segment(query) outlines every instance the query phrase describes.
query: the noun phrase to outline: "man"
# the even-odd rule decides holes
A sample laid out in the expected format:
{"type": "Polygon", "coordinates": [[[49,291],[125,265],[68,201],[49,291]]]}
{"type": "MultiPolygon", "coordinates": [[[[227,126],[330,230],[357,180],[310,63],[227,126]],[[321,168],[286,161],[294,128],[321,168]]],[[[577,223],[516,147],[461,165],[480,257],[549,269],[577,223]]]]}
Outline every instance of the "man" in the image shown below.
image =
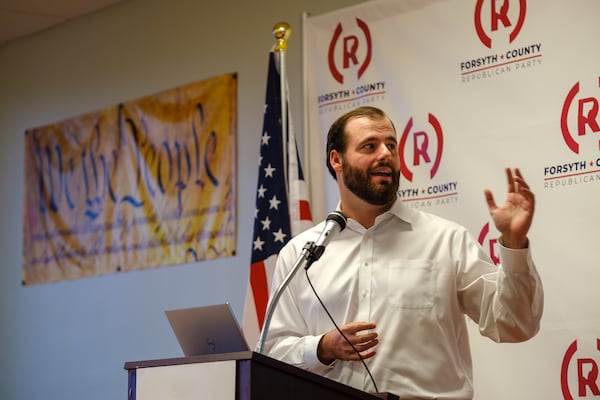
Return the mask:
{"type": "MultiPolygon", "coordinates": [[[[481,334],[497,342],[521,342],[533,337],[538,332],[543,306],[542,284],[531,257],[527,235],[534,213],[534,196],[519,171],[507,169],[508,193],[504,205],[497,206],[490,191],[484,191],[490,213],[499,232],[501,266],[497,268],[464,227],[430,214],[404,207],[397,196],[400,166],[395,128],[383,111],[372,107],[361,107],[342,116],[331,125],[327,141],[327,166],[338,183],[340,198],[338,209],[348,218],[347,227],[330,242],[321,258],[311,266],[307,273],[317,293],[343,334],[336,329],[310,287],[308,278],[297,275],[283,293],[272,318],[265,349],[273,357],[363,390],[395,393],[402,399],[473,399],[472,366],[465,315],[477,323],[481,334]],[[368,369],[360,363],[359,351],[368,369]]],[[[307,241],[315,241],[324,227],[322,223],[292,239],[280,253],[274,276],[273,287],[277,287],[294,263],[307,241]]]]}

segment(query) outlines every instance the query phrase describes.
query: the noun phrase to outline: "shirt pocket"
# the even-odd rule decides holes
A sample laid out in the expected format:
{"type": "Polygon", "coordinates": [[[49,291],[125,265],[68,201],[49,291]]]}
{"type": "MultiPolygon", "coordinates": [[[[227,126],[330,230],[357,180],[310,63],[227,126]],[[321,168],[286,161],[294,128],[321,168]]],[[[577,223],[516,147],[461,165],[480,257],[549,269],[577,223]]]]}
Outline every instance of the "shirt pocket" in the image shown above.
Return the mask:
{"type": "Polygon", "coordinates": [[[398,259],[390,262],[388,272],[388,301],[391,306],[409,309],[428,309],[433,307],[435,294],[435,279],[436,273],[434,260],[424,259],[398,259]]]}

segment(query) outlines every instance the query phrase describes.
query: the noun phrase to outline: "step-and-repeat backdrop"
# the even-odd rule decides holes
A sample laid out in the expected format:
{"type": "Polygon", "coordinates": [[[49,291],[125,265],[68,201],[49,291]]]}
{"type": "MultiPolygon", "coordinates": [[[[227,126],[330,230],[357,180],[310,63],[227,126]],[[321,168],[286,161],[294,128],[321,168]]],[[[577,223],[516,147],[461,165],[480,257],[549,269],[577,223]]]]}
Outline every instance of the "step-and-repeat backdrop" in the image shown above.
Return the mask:
{"type": "Polygon", "coordinates": [[[537,206],[530,238],[534,257],[545,286],[545,310],[540,333],[533,340],[518,344],[497,344],[479,336],[475,323],[470,325],[477,399],[583,399],[600,397],[600,252],[600,54],[598,42],[600,35],[600,3],[596,0],[497,0],[375,0],[323,15],[308,16],[303,20],[306,83],[306,154],[314,221],[322,220],[338,201],[337,186],[325,168],[325,138],[329,125],[341,114],[359,105],[373,105],[384,109],[393,120],[398,134],[402,164],[400,195],[405,204],[455,220],[466,226],[497,262],[497,232],[489,216],[482,191],[490,187],[498,202],[504,202],[506,190],[505,167],[519,167],[535,193],[537,206]]]}

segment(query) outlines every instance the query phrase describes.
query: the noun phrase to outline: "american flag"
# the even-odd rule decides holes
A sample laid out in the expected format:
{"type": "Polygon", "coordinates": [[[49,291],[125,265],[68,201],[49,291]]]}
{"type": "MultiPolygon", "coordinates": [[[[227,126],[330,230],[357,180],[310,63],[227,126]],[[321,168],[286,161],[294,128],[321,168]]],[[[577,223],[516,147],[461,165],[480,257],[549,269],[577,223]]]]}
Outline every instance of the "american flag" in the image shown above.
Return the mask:
{"type": "Polygon", "coordinates": [[[312,225],[312,220],[308,198],[289,113],[286,107],[288,125],[286,141],[283,137],[281,91],[280,75],[276,63],[278,54],[270,51],[265,105],[263,121],[263,131],[260,142],[260,152],[251,261],[242,327],[248,343],[256,343],[263,325],[269,295],[271,279],[278,253],[291,237],[312,225]]]}

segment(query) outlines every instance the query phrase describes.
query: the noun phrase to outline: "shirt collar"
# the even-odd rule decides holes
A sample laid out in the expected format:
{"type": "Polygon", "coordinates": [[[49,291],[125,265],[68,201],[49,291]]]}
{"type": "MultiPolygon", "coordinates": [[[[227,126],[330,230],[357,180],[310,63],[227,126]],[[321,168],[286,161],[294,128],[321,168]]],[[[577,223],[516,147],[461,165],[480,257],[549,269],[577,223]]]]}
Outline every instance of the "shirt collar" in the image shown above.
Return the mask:
{"type": "Polygon", "coordinates": [[[416,220],[415,211],[405,206],[403,202],[397,197],[396,200],[390,209],[387,213],[391,213],[400,219],[412,225],[416,220]]]}
{"type": "MultiPolygon", "coordinates": [[[[405,206],[399,198],[397,197],[394,203],[390,209],[377,217],[375,221],[375,225],[379,224],[380,222],[392,217],[396,217],[408,224],[411,225],[416,221],[415,211],[405,206]]],[[[336,208],[336,210],[341,212],[341,202],[338,201],[336,208]]]]}

